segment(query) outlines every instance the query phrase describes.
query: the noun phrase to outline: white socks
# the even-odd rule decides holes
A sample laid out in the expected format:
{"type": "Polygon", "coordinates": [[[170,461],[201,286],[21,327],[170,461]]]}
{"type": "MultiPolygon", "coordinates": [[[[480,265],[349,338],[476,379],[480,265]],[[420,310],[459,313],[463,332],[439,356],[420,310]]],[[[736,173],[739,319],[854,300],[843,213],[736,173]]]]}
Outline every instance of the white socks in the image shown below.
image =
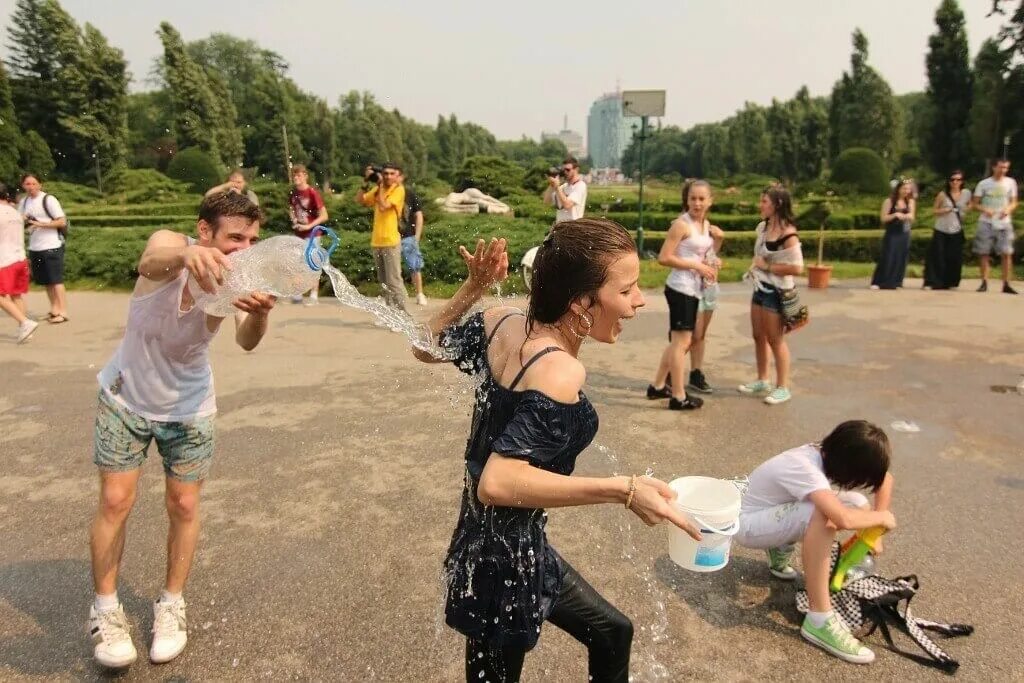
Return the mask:
{"type": "Polygon", "coordinates": [[[809,611],[805,614],[809,622],[816,628],[821,628],[833,614],[832,610],[825,612],[817,612],[809,611]]]}
{"type": "Polygon", "coordinates": [[[159,599],[159,602],[166,604],[177,602],[183,599],[182,593],[171,593],[166,590],[163,590],[159,599]]]}
{"type": "Polygon", "coordinates": [[[99,612],[110,611],[115,609],[120,605],[116,590],[114,593],[107,595],[96,594],[94,604],[96,611],[99,612]]]}

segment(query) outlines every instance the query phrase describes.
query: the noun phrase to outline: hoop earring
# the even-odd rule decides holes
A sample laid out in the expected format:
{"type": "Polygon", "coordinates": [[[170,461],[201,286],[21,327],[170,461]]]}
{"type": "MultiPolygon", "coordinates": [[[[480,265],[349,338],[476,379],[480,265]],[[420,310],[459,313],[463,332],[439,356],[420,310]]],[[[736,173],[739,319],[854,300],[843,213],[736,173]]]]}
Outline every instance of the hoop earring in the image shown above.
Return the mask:
{"type": "Polygon", "coordinates": [[[581,341],[587,337],[592,328],[593,323],[592,316],[590,319],[584,315],[588,312],[584,311],[583,313],[577,315],[576,325],[570,326],[570,331],[581,341]],[[586,323],[585,328],[582,332],[578,331],[577,327],[581,326],[581,323],[586,323]]]}

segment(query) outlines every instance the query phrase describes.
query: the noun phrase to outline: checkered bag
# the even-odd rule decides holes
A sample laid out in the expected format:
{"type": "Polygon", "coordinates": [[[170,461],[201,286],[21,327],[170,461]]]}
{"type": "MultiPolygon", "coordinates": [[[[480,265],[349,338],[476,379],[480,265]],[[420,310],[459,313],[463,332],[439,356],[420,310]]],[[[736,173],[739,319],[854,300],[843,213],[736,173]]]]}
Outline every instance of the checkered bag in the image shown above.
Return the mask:
{"type": "MultiPolygon", "coordinates": [[[[916,618],[908,605],[920,586],[916,575],[887,579],[874,574],[848,582],[840,591],[831,595],[834,612],[841,622],[857,637],[865,637],[880,629],[890,649],[915,661],[951,672],[959,668],[959,662],[948,655],[925,631],[930,631],[947,636],[959,636],[970,635],[974,630],[972,626],[963,624],[949,624],[916,618]],[[911,637],[928,657],[903,651],[896,647],[889,629],[890,624],[911,637]]],[[[798,612],[805,613],[810,609],[806,591],[802,590],[795,594],[798,612]]],[[[837,543],[833,548],[832,559],[833,571],[838,560],[839,548],[837,543]]]]}

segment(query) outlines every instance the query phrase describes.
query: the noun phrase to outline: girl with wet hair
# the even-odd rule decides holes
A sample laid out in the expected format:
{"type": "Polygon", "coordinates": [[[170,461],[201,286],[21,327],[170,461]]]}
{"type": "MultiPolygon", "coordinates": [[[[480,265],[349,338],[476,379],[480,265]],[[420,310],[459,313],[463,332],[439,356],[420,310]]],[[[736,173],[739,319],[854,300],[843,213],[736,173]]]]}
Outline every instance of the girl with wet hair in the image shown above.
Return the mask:
{"type": "Polygon", "coordinates": [[[781,291],[795,287],[793,278],[803,271],[802,250],[795,225],[790,194],[782,185],[773,185],[764,190],[760,199],[760,212],[763,220],[757,225],[754,255],[748,275],[754,286],[750,312],[756,359],[757,379],[739,386],[739,392],[750,395],[761,395],[766,404],[773,405],[788,401],[791,397],[789,386],[790,355],[783,325],[781,291]],[[769,381],[769,355],[775,360],[776,380],[774,385],[769,381]]]}
{"type": "Polygon", "coordinates": [[[663,351],[653,382],[647,388],[647,399],[669,399],[668,408],[672,410],[690,410],[700,408],[704,400],[686,394],[684,380],[686,359],[697,323],[700,304],[707,286],[716,282],[718,270],[707,261],[715,246],[715,236],[706,217],[712,203],[711,185],[703,180],[693,180],[686,184],[686,210],[672,223],[659,253],[658,262],[672,269],[667,279],[664,292],[669,308],[669,343],[663,351]],[[670,387],[669,375],[677,379],[670,387]]]}
{"type": "MultiPolygon", "coordinates": [[[[448,358],[478,381],[472,423],[465,455],[466,467],[460,515],[444,564],[446,581],[446,623],[466,636],[466,681],[518,681],[526,652],[535,647],[544,621],[550,621],[586,646],[592,681],[627,681],[633,628],[629,619],[599,595],[546,541],[547,508],[619,502],[650,526],[667,519],[696,538],[699,534],[671,503],[675,493],[661,480],[641,476],[571,477],[578,457],[596,435],[598,415],[582,390],[587,372],[578,357],[584,339],[614,344],[627,321],[645,304],[638,286],[639,262],[631,237],[618,223],[599,219],[580,219],[558,223],[541,245],[534,263],[533,285],[527,314],[506,305],[479,311],[458,322],[489,288],[506,277],[508,264],[504,240],[479,241],[474,254],[459,248],[470,274],[456,295],[427,323],[448,358]]],[[[427,352],[414,349],[417,358],[429,362],[440,360],[427,352]]]]}

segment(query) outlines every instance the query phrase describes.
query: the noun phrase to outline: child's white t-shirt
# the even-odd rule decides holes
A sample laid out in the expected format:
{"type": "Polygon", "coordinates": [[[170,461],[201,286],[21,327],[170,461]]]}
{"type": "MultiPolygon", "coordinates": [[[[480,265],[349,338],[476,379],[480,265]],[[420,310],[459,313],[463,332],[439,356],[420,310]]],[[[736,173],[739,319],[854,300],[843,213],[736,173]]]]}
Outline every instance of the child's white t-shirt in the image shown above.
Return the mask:
{"type": "Polygon", "coordinates": [[[749,477],[749,487],[742,499],[741,512],[747,513],[778,506],[787,503],[803,501],[812,493],[819,490],[831,490],[831,485],[823,470],[823,459],[819,449],[814,444],[807,444],[784,452],[771,458],[756,468],[749,477]]]}

